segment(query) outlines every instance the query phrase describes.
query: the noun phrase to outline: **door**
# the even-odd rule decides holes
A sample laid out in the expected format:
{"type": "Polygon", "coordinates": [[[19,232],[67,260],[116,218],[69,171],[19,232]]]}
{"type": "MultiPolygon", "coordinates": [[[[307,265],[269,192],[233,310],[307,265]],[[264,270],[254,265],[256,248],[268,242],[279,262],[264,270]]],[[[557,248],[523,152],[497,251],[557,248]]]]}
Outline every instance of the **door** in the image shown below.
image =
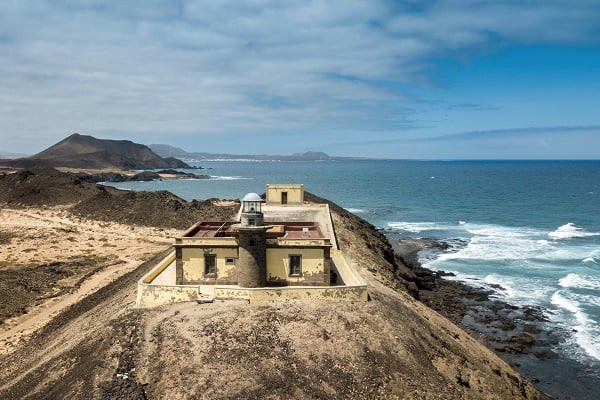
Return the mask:
{"type": "Polygon", "coordinates": [[[286,205],[288,202],[288,193],[286,192],[282,192],[281,195],[281,203],[282,205],[286,205]]]}

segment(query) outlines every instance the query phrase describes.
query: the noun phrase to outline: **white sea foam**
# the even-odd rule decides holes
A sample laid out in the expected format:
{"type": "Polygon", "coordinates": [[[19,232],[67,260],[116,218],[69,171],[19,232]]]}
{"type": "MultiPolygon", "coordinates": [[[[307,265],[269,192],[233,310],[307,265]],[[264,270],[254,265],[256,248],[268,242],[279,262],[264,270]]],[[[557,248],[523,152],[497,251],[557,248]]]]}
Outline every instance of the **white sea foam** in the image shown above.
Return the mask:
{"type": "Polygon", "coordinates": [[[574,314],[578,322],[581,324],[585,323],[588,320],[584,313],[582,313],[578,306],[578,304],[562,295],[560,290],[555,292],[552,296],[551,300],[552,304],[553,304],[574,314]]]}
{"type": "Polygon", "coordinates": [[[596,313],[600,306],[600,278],[594,272],[600,263],[600,254],[595,240],[560,240],[575,237],[592,237],[600,234],[585,230],[572,224],[563,225],[550,234],[546,230],[523,227],[512,227],[489,224],[459,223],[443,224],[431,222],[411,223],[390,223],[390,227],[418,234],[425,231],[447,231],[444,236],[463,239],[465,244],[431,259],[422,259],[423,266],[430,269],[453,272],[455,276],[445,278],[464,282],[470,285],[493,290],[493,296],[515,305],[523,306],[530,305],[542,307],[547,311],[555,309],[555,314],[551,315],[553,322],[573,330],[572,337],[573,353],[585,358],[593,357],[600,360],[600,322],[596,313]]]}
{"type": "Polygon", "coordinates": [[[457,222],[459,223],[457,224],[461,225],[465,225],[466,223],[466,221],[461,221],[463,220],[457,222]]]}
{"type": "Polygon", "coordinates": [[[485,260],[519,260],[533,258],[547,250],[547,243],[539,243],[538,239],[540,232],[535,230],[524,228],[513,228],[490,225],[483,225],[465,224],[467,232],[473,235],[469,240],[467,246],[456,252],[442,254],[437,260],[444,261],[456,259],[485,260]]]}
{"type": "Polygon", "coordinates": [[[238,176],[210,176],[210,179],[215,180],[239,180],[252,179],[250,178],[238,176]]]}
{"type": "Polygon", "coordinates": [[[433,230],[442,230],[447,228],[447,226],[442,225],[432,222],[414,222],[416,223],[408,222],[390,222],[387,226],[393,229],[401,230],[413,233],[420,233],[424,231],[433,230]]]}
{"type": "Polygon", "coordinates": [[[577,227],[572,223],[568,223],[561,226],[554,231],[548,234],[549,237],[556,240],[566,239],[595,236],[600,235],[600,233],[596,232],[587,232],[581,228],[577,227]]]}
{"type": "Polygon", "coordinates": [[[559,290],[552,295],[551,302],[558,307],[571,313],[575,320],[572,327],[575,332],[575,339],[577,344],[584,350],[586,354],[600,361],[600,327],[598,322],[591,320],[581,308],[580,304],[577,300],[570,297],[568,293],[563,290],[559,290]]]}
{"type": "MultiPolygon", "coordinates": [[[[452,272],[455,276],[448,276],[443,279],[445,279],[463,282],[475,287],[490,290],[494,293],[493,296],[514,305],[525,306],[530,306],[535,305],[544,307],[553,289],[540,285],[538,279],[529,279],[521,277],[516,277],[497,274],[490,274],[483,277],[472,274],[467,274],[455,271],[444,269],[447,272],[452,272]]],[[[433,268],[427,265],[428,268],[433,268]]]]}

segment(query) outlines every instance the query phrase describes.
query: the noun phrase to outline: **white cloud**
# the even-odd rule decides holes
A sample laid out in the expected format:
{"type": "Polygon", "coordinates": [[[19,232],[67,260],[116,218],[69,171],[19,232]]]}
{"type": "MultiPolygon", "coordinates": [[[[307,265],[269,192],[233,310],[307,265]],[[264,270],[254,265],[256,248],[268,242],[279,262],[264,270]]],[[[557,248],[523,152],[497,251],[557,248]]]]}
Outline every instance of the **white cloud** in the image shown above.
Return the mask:
{"type": "Polygon", "coordinates": [[[11,1],[0,4],[0,135],[19,133],[26,136],[45,134],[56,139],[77,130],[85,133],[104,132],[197,134],[283,132],[317,132],[348,130],[392,131],[411,123],[411,116],[401,104],[411,97],[380,82],[416,84],[426,81],[426,68],[431,57],[460,55],[501,42],[586,44],[596,39],[600,9],[595,2],[585,1],[448,1],[408,2],[410,11],[393,2],[344,0],[332,1],[183,1],[159,0],[139,2],[111,1],[41,0],[23,2],[11,1]]]}

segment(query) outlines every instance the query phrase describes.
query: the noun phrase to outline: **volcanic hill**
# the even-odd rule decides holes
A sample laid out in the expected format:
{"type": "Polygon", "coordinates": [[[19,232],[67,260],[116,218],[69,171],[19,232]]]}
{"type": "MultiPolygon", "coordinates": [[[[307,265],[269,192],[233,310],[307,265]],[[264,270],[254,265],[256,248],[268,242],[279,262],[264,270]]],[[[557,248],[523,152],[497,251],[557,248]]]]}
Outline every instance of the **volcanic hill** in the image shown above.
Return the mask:
{"type": "Polygon", "coordinates": [[[174,158],[163,158],[152,151],[149,147],[126,140],[118,140],[98,139],[92,136],[75,133],[41,152],[29,157],[3,161],[3,164],[14,167],[29,168],[36,166],[96,169],[115,169],[119,170],[140,169],[187,168],[192,168],[182,161],[174,158]]]}

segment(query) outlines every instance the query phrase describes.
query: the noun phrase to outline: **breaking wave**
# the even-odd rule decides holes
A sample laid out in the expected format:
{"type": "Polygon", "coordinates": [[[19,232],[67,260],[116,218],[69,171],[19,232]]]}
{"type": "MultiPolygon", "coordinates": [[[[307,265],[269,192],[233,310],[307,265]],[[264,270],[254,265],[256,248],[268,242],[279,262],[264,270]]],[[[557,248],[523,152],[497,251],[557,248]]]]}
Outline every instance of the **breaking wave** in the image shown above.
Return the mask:
{"type": "Polygon", "coordinates": [[[239,176],[210,176],[210,179],[215,180],[241,180],[252,179],[250,178],[239,176]]]}
{"type": "Polygon", "coordinates": [[[408,232],[413,233],[420,233],[428,231],[435,231],[448,230],[455,227],[449,225],[432,222],[389,222],[388,225],[389,228],[408,232]]]}
{"type": "Polygon", "coordinates": [[[557,240],[564,239],[587,237],[600,235],[600,233],[594,232],[587,232],[581,228],[577,227],[572,223],[568,223],[561,226],[554,231],[549,233],[548,236],[553,239],[557,240]]]}
{"type": "Polygon", "coordinates": [[[345,209],[350,212],[355,214],[359,213],[363,213],[367,212],[366,210],[358,208],[352,208],[350,207],[345,209]]]}

